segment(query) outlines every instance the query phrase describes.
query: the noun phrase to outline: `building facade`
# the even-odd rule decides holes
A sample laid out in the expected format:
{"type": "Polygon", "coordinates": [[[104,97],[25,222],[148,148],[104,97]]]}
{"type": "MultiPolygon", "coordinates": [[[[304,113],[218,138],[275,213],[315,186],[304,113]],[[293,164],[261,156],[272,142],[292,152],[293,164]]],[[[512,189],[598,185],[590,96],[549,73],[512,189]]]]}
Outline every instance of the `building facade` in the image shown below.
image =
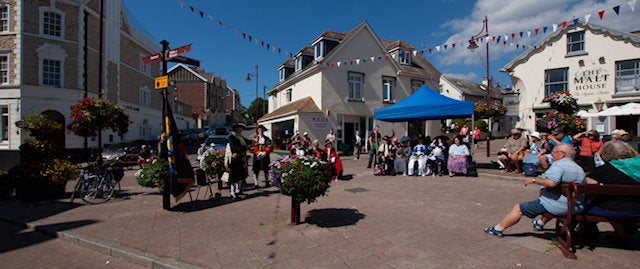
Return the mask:
{"type": "Polygon", "coordinates": [[[308,132],[311,138],[323,141],[330,128],[335,132],[339,150],[341,144],[352,145],[356,129],[364,139],[374,125],[380,125],[382,135],[413,136],[419,133],[439,133],[439,122],[390,123],[374,121],[374,110],[393,104],[403,99],[425,84],[433,89],[438,89],[440,72],[421,55],[416,53],[412,46],[400,40],[392,41],[381,39],[376,35],[367,22],[363,22],[348,32],[325,31],[311,42],[311,46],[305,47],[298,52],[293,60],[288,60],[279,66],[279,81],[268,92],[269,113],[259,119],[259,123],[267,126],[272,137],[278,147],[284,147],[295,131],[308,132]]]}
{"type": "MultiPolygon", "coordinates": [[[[640,36],[635,33],[625,33],[591,23],[585,24],[579,22],[576,26],[570,25],[556,32],[504,66],[500,71],[508,72],[511,78],[514,92],[518,95],[518,116],[520,121],[517,125],[534,131],[537,119],[550,110],[548,103],[541,103],[545,97],[555,92],[568,92],[577,100],[579,108],[594,113],[604,108],[640,101],[640,36]],[[599,109],[598,104],[604,104],[599,109]]],[[[634,136],[639,135],[638,116],[607,117],[601,118],[595,117],[588,120],[587,129],[594,129],[603,134],[608,134],[613,130],[619,128],[627,130],[634,136]]]]}
{"type": "Polygon", "coordinates": [[[177,87],[175,94],[176,99],[181,102],[192,106],[192,116],[195,121],[195,127],[200,128],[207,126],[226,125],[225,103],[226,94],[228,87],[225,80],[196,67],[189,66],[182,64],[178,64],[169,69],[168,74],[170,81],[175,81],[175,87],[177,87]]]}
{"type": "MultiPolygon", "coordinates": [[[[161,95],[154,88],[154,78],[160,74],[160,65],[156,63],[142,64],[142,57],[159,52],[160,48],[128,23],[121,1],[75,0],[46,0],[26,1],[14,0],[0,2],[1,23],[0,32],[0,108],[2,112],[0,154],[16,154],[19,147],[29,136],[20,132],[14,122],[33,114],[43,113],[59,121],[66,127],[70,124],[70,106],[85,96],[98,96],[100,92],[104,98],[122,105],[130,118],[129,132],[121,136],[109,131],[102,132],[102,142],[106,144],[133,139],[157,139],[161,131],[161,95]]],[[[193,125],[193,120],[186,115],[191,115],[191,106],[178,102],[171,102],[179,128],[185,128],[193,125]]],[[[76,136],[66,128],[61,139],[67,149],[79,149],[84,147],[84,138],[76,136]]],[[[97,148],[96,138],[89,138],[87,147],[97,148]]]]}

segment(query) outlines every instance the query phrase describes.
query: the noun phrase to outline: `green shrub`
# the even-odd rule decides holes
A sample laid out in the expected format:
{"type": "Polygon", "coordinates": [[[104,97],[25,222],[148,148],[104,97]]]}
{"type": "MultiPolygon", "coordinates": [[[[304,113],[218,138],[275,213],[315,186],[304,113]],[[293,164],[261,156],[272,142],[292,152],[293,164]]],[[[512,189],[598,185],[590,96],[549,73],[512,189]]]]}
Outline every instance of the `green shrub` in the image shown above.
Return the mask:
{"type": "Polygon", "coordinates": [[[146,163],[140,171],[136,175],[136,180],[138,184],[144,187],[158,187],[161,191],[163,188],[164,180],[170,177],[167,160],[162,160],[157,159],[149,163],[146,163]]]}

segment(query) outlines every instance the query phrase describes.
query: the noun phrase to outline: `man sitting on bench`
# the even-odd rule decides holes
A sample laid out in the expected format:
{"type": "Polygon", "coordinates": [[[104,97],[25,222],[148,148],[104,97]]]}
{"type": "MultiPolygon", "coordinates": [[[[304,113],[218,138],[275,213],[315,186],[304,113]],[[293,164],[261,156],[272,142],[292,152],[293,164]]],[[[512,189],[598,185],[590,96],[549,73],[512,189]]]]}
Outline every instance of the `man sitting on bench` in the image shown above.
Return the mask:
{"type": "MultiPolygon", "coordinates": [[[[524,183],[525,186],[532,184],[538,185],[543,187],[540,192],[540,196],[535,200],[516,204],[508,214],[503,218],[501,222],[493,227],[484,228],[485,233],[502,238],[504,229],[508,228],[516,224],[520,220],[523,215],[533,219],[532,223],[534,230],[540,231],[548,219],[534,220],[537,216],[548,212],[554,215],[566,215],[567,211],[567,199],[564,195],[547,191],[547,189],[553,188],[562,183],[575,182],[580,184],[585,182],[585,174],[582,168],[574,162],[574,158],[576,153],[572,146],[567,144],[560,144],[555,147],[551,153],[553,157],[554,161],[547,171],[543,173],[540,177],[526,177],[524,183]]],[[[573,211],[577,213],[581,212],[583,208],[583,204],[581,200],[574,206],[573,211]]]]}

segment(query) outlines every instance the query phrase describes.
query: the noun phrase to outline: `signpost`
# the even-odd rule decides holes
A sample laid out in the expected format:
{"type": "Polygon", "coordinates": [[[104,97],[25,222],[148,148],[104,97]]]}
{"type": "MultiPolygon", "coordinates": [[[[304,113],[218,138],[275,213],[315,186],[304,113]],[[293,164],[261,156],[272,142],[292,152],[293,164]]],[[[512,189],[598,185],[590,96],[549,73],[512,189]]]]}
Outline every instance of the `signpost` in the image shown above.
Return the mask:
{"type": "MultiPolygon", "coordinates": [[[[162,127],[165,134],[167,133],[166,127],[165,116],[167,112],[166,104],[168,83],[167,68],[167,62],[174,62],[183,63],[195,66],[199,66],[200,62],[197,60],[188,58],[180,55],[191,51],[191,44],[169,50],[169,42],[163,39],[160,43],[162,44],[162,52],[156,53],[142,58],[143,64],[158,62],[162,62],[162,76],[156,77],[154,85],[156,90],[162,90],[162,127]]],[[[163,195],[162,202],[163,209],[169,210],[171,206],[170,203],[170,179],[165,179],[162,197],[163,195]]],[[[167,158],[167,156],[159,156],[162,158],[167,158]]]]}

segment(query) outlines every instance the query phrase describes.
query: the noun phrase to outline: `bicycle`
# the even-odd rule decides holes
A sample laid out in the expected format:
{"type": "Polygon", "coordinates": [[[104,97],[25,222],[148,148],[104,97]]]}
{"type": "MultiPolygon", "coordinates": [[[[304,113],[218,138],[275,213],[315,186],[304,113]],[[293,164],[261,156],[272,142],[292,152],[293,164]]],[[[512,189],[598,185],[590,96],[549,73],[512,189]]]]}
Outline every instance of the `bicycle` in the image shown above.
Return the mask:
{"type": "Polygon", "coordinates": [[[113,174],[104,167],[98,167],[97,169],[95,163],[86,168],[82,168],[79,164],[78,166],[81,171],[80,175],[73,189],[70,201],[72,204],[75,197],[79,196],[82,200],[88,204],[98,204],[106,202],[110,200],[114,192],[113,174]]]}

